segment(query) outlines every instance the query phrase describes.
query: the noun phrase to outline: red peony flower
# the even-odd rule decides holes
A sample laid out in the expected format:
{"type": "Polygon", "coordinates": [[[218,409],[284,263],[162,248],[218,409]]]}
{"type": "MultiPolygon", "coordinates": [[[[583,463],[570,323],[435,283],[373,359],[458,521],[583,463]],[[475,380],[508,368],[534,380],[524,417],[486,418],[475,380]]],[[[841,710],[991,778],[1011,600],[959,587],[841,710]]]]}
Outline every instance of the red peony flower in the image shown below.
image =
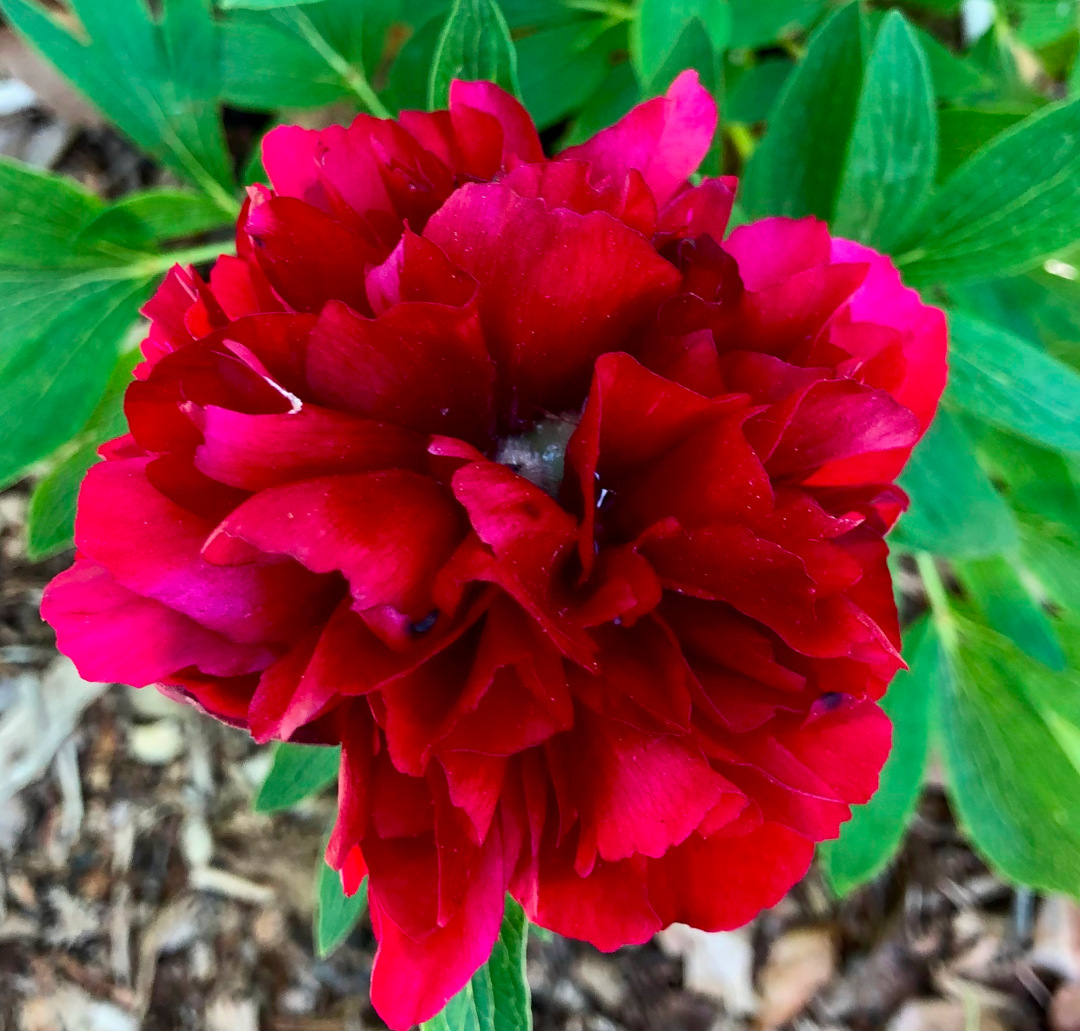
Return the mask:
{"type": "Polygon", "coordinates": [[[734,928],[777,900],[806,871],[815,841],[835,836],[851,804],[868,800],[889,747],[890,725],[875,703],[902,661],[883,536],[905,505],[894,478],[933,415],[945,378],[945,320],[903,285],[887,257],[831,236],[818,220],[769,219],[725,233],[735,181],[688,182],[711,142],[717,111],[692,72],[587,143],[547,161],[531,121],[516,101],[489,83],[454,83],[449,110],[324,130],[277,129],[267,138],[264,160],[275,189],[254,188],[238,225],[238,257],[221,257],[206,283],[191,269],[175,269],[146,310],[152,328],[125,404],[131,433],[107,446],[80,493],[76,563],[48,587],[42,610],[86,678],[158,687],[266,740],[341,742],[340,813],[327,856],[353,889],[366,872],[378,948],[371,999],[391,1027],[401,1029],[434,1015],[489,955],[509,889],[536,923],[607,949],[643,941],[674,920],[709,929],[734,928]]]}

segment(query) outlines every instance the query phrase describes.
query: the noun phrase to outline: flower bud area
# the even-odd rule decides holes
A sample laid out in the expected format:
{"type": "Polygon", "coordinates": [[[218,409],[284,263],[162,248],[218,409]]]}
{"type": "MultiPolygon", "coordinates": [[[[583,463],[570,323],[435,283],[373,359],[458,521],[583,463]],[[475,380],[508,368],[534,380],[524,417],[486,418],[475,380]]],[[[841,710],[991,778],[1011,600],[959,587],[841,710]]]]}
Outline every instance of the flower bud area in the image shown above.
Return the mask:
{"type": "Polygon", "coordinates": [[[553,497],[559,496],[564,474],[566,448],[580,421],[580,414],[565,413],[540,419],[527,433],[504,438],[498,444],[495,457],[496,462],[509,468],[553,497]]]}

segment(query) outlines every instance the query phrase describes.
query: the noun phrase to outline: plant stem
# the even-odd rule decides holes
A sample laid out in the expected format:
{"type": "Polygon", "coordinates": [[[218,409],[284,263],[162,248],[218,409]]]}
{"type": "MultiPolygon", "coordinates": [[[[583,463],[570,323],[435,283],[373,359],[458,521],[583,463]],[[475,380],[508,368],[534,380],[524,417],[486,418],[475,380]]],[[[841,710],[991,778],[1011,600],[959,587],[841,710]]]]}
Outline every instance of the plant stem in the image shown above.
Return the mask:
{"type": "Polygon", "coordinates": [[[931,614],[943,644],[948,651],[954,650],[958,635],[957,625],[948,598],[948,593],[932,555],[926,552],[917,552],[914,557],[930,604],[931,614]]]}
{"type": "Polygon", "coordinates": [[[351,64],[330,45],[305,13],[294,8],[283,12],[289,18],[305,40],[340,77],[359,98],[370,113],[380,118],[389,119],[391,114],[378,97],[368,80],[363,69],[351,64]]]}

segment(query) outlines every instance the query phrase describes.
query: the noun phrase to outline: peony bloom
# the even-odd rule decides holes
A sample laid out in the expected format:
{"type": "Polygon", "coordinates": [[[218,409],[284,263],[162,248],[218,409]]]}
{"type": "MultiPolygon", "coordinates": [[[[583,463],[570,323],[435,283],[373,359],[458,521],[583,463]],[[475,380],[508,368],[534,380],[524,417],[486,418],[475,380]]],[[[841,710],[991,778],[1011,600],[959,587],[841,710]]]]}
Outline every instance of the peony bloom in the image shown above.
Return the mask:
{"type": "Polygon", "coordinates": [[[766,219],[725,234],[735,181],[689,182],[715,132],[716,106],[691,72],[587,143],[547,160],[527,113],[489,83],[454,83],[449,110],[317,131],[281,127],[267,137],[264,160],[275,189],[254,188],[238,224],[237,257],[221,257],[206,283],[191,269],[175,269],[145,311],[152,325],[125,405],[131,433],[107,446],[80,493],[76,563],[48,587],[42,610],[86,678],[156,686],[257,737],[343,744],[338,818],[327,857],[352,889],[366,872],[378,949],[371,999],[393,1029],[433,1016],[490,954],[509,889],[538,924],[608,949],[643,941],[674,920],[709,929],[734,928],[777,901],[806,870],[814,847],[871,795],[890,743],[890,725],[875,703],[902,661],[883,537],[906,502],[893,480],[933,415],[945,378],[945,319],[905,287],[887,257],[830,235],[818,220],[766,219]]]}

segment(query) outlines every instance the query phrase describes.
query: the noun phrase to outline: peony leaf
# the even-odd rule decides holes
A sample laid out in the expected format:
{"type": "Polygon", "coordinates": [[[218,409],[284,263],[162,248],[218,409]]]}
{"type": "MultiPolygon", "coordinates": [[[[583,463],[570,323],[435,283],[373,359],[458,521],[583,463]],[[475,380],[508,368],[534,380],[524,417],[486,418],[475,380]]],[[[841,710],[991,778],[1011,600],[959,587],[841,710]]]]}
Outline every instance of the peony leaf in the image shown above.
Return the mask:
{"type": "Polygon", "coordinates": [[[1054,670],[1064,670],[1066,659],[1053,625],[1041,606],[1032,596],[1018,574],[1013,557],[994,556],[986,558],[956,562],[954,569],[968,596],[992,628],[1007,638],[1028,655],[1054,670]]]}
{"type": "Polygon", "coordinates": [[[303,800],[319,793],[336,779],[340,763],[340,747],[297,744],[282,742],[274,745],[272,765],[254,802],[254,810],[261,812],[270,812],[290,808],[303,800]]]}
{"type": "Polygon", "coordinates": [[[1049,448],[1080,453],[1080,374],[1041,349],[1009,331],[961,312],[953,312],[950,318],[950,396],[957,405],[973,415],[990,423],[1013,431],[1049,448]]]}
{"type": "Polygon", "coordinates": [[[910,671],[901,671],[892,683],[881,705],[893,723],[893,740],[890,755],[881,773],[878,791],[867,805],[854,807],[851,820],[842,826],[839,839],[822,843],[818,850],[819,863],[834,892],[841,898],[876,876],[895,854],[918,801],[928,753],[929,710],[931,697],[938,689],[942,656],[937,633],[931,622],[924,619],[905,632],[904,650],[910,671]]]}
{"type": "Polygon", "coordinates": [[[339,873],[327,865],[324,859],[320,858],[317,873],[314,937],[317,956],[321,958],[329,956],[347,939],[362,918],[367,908],[368,881],[366,876],[352,897],[344,894],[339,873]]]}
{"type": "Polygon", "coordinates": [[[35,0],[2,0],[0,6],[10,22],[127,135],[177,174],[198,186],[227,212],[233,215],[239,209],[232,192],[235,184],[218,106],[219,35],[208,0],[163,0],[161,18],[155,21],[143,0],[70,0],[70,7],[82,26],[70,32],[66,22],[48,12],[35,0]]]}
{"type": "Polygon", "coordinates": [[[1080,239],[1080,100],[1047,107],[997,136],[956,170],[937,192],[909,236],[908,250],[897,259],[912,282],[961,282],[1021,271],[1080,239]]]}
{"type": "Polygon", "coordinates": [[[86,225],[80,232],[80,242],[123,238],[129,242],[137,241],[148,247],[212,231],[232,222],[216,203],[203,194],[171,189],[157,189],[131,193],[112,204],[86,225]]]}
{"type": "Polygon", "coordinates": [[[985,858],[1010,879],[1040,889],[1080,895],[1080,679],[1076,672],[1056,673],[1030,658],[997,633],[957,619],[956,640],[948,652],[941,690],[936,692],[935,723],[942,744],[950,797],[961,824],[985,858]]]}
{"type": "Polygon", "coordinates": [[[625,26],[612,27],[604,19],[590,18],[536,32],[519,40],[516,44],[521,92],[524,103],[540,128],[546,128],[580,108],[600,89],[610,70],[612,53],[627,46],[625,26]]]}
{"type": "Polygon", "coordinates": [[[437,43],[429,80],[428,107],[433,110],[447,107],[450,85],[453,79],[492,81],[516,95],[520,94],[517,71],[517,56],[508,25],[496,0],[455,0],[437,43]]]}
{"type": "Polygon", "coordinates": [[[852,1],[835,12],[813,35],[805,57],[785,83],[766,134],[746,167],[742,189],[742,203],[750,216],[783,215],[797,217],[813,214],[828,220],[833,212],[847,144],[855,119],[863,72],[864,29],[859,4],[852,1]]]}
{"type": "Polygon", "coordinates": [[[396,18],[401,4],[392,0],[324,0],[299,7],[294,4],[256,4],[249,1],[233,5],[222,24],[222,96],[228,103],[245,109],[266,110],[280,107],[305,108],[321,106],[345,98],[358,98],[367,110],[382,117],[387,114],[370,84],[367,69],[375,69],[382,58],[387,31],[396,18]]]}
{"type": "Polygon", "coordinates": [[[530,992],[525,973],[525,957],[528,934],[528,922],[522,909],[511,897],[507,896],[505,912],[499,936],[489,961],[475,973],[469,983],[450,1001],[442,1012],[422,1025],[422,1031],[526,1031],[532,1027],[530,992]]]}
{"type": "Polygon", "coordinates": [[[730,44],[732,48],[756,48],[764,46],[805,29],[814,23],[826,5],[827,0],[730,0],[732,11],[732,26],[730,44]]]}
{"type": "Polygon", "coordinates": [[[917,446],[900,482],[911,498],[911,506],[898,525],[895,538],[905,546],[946,556],[969,557],[998,554],[1014,548],[1018,539],[1016,524],[1010,509],[979,465],[971,443],[955,418],[946,410],[941,410],[921,443],[917,446]]]}
{"type": "MultiPolygon", "coordinates": [[[[76,435],[87,422],[103,394],[126,335],[154,282],[172,263],[172,256],[159,254],[142,230],[130,236],[131,223],[122,218],[114,221],[105,236],[100,219],[108,223],[110,208],[68,179],[37,172],[10,160],[0,160],[0,431],[6,444],[0,453],[0,484],[15,480],[29,464],[45,458],[76,435]],[[85,235],[89,226],[97,223],[98,231],[85,235]]],[[[224,247],[214,246],[176,255],[181,261],[201,254],[200,261],[224,247]]]]}
{"type": "Polygon", "coordinates": [[[927,60],[910,26],[897,10],[885,17],[868,61],[838,196],[833,226],[834,232],[886,251],[899,238],[920,207],[933,184],[937,161],[937,131],[935,103],[927,60]]]}
{"type": "Polygon", "coordinates": [[[727,46],[731,31],[731,9],[727,0],[643,0],[631,27],[630,40],[631,56],[640,79],[650,93],[662,92],[677,72],[687,67],[696,67],[708,80],[715,80],[715,61],[727,46]],[[707,64],[706,68],[697,67],[701,63],[707,64]]]}
{"type": "Polygon", "coordinates": [[[38,483],[31,496],[28,511],[27,544],[28,556],[37,561],[69,548],[73,542],[76,501],[81,482],[88,468],[98,460],[97,451],[101,444],[122,435],[127,427],[123,407],[124,394],[132,376],[132,370],[142,357],[140,349],[133,349],[119,358],[111,374],[103,396],[84,427],[65,449],[66,453],[38,483]]]}
{"type": "Polygon", "coordinates": [[[1012,508],[1031,522],[1046,526],[1050,530],[1080,538],[1080,492],[1076,483],[1077,463],[1062,454],[1036,445],[1011,433],[996,430],[985,424],[973,423],[980,457],[995,481],[1004,485],[1004,492],[1012,508]]]}
{"type": "Polygon", "coordinates": [[[240,9],[263,10],[321,2],[321,0],[218,0],[218,6],[224,10],[240,9]]]}
{"type": "Polygon", "coordinates": [[[790,60],[779,58],[767,58],[749,68],[733,81],[728,82],[724,105],[724,116],[727,121],[753,123],[764,121],[769,117],[781,91],[794,66],[790,60]]]}

